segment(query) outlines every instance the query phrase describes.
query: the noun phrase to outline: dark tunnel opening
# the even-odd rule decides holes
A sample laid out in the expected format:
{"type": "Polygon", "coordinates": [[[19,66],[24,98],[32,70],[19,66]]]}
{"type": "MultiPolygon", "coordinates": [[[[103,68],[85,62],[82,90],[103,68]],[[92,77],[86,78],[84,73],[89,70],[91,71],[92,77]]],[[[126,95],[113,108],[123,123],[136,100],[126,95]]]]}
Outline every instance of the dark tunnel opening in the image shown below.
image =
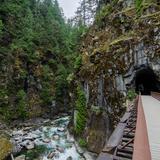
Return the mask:
{"type": "Polygon", "coordinates": [[[140,93],[139,92],[143,95],[150,95],[152,91],[155,92],[159,92],[160,90],[160,82],[159,82],[157,77],[152,69],[148,68],[145,68],[138,70],[136,73],[135,81],[136,93],[140,93]]]}

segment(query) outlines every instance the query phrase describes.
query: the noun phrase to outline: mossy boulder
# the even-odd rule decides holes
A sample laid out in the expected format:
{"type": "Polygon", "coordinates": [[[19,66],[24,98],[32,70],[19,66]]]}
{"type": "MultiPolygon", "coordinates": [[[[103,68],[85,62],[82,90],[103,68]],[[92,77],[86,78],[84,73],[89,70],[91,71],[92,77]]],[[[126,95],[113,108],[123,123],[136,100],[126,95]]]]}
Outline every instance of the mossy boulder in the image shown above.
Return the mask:
{"type": "Polygon", "coordinates": [[[4,160],[11,152],[12,150],[12,145],[8,138],[7,138],[4,136],[0,135],[0,160],[4,160]]]}

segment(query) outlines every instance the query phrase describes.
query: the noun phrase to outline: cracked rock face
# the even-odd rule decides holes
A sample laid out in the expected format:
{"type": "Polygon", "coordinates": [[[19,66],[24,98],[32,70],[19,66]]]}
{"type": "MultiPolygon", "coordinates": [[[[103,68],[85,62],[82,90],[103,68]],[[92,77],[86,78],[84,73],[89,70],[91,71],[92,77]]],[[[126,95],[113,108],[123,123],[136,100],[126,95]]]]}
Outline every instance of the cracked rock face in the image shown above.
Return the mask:
{"type": "MultiPolygon", "coordinates": [[[[105,14],[101,15],[98,19],[90,29],[87,35],[85,36],[82,50],[81,48],[83,64],[78,74],[81,77],[84,88],[86,95],[89,113],[92,113],[91,106],[98,106],[104,108],[103,112],[107,114],[109,123],[107,128],[113,128],[118,122],[120,117],[125,109],[123,104],[125,101],[125,97],[129,89],[136,89],[136,73],[143,69],[148,68],[157,76],[157,81],[160,81],[160,32],[160,13],[159,5],[154,2],[142,3],[141,12],[138,16],[136,6],[133,0],[123,0],[116,3],[118,4],[107,3],[110,9],[106,8],[105,14]]],[[[101,134],[96,131],[99,129],[99,125],[96,125],[98,118],[93,118],[89,116],[86,135],[87,135],[87,140],[91,149],[96,152],[102,149],[102,144],[104,140],[99,140],[98,144],[95,139],[101,134]],[[96,148],[96,143],[99,148],[96,148]]],[[[102,135],[109,136],[109,132],[105,134],[106,128],[106,124],[101,124],[102,135]]]]}

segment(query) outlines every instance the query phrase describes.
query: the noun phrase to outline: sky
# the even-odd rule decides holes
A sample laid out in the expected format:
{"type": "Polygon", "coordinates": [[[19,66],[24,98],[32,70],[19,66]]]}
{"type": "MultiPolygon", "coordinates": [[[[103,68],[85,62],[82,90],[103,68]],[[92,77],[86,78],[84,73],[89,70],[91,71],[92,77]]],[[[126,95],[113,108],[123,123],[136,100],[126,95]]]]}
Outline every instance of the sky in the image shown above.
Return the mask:
{"type": "Polygon", "coordinates": [[[66,18],[70,18],[74,16],[76,14],[74,14],[76,10],[79,5],[80,0],[58,0],[60,6],[63,10],[64,14],[66,18]]]}

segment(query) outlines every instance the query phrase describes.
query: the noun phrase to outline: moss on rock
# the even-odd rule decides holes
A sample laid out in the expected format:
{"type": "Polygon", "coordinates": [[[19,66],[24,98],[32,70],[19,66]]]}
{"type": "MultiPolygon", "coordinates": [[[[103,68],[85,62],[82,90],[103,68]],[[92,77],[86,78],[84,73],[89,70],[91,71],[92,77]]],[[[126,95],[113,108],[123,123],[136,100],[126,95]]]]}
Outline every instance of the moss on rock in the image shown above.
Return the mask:
{"type": "Polygon", "coordinates": [[[8,138],[4,137],[5,136],[0,135],[0,160],[3,160],[11,153],[12,149],[12,145],[10,141],[9,142],[8,138]]]}

